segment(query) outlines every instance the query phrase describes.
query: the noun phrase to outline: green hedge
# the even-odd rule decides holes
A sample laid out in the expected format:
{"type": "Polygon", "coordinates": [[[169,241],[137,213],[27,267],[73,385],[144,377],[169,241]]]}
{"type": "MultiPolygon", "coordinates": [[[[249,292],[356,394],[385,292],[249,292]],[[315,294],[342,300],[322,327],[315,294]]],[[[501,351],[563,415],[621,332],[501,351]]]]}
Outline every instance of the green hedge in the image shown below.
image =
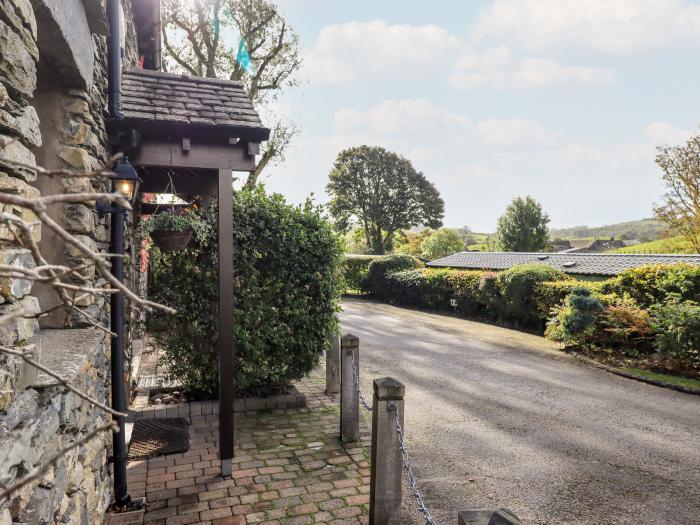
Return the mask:
{"type": "Polygon", "coordinates": [[[400,257],[370,263],[371,279],[364,280],[369,292],[393,304],[436,310],[453,311],[464,316],[505,322],[521,326],[546,330],[546,336],[571,346],[608,349],[632,357],[656,351],[686,367],[700,367],[700,319],[700,304],[689,299],[698,297],[700,268],[688,265],[642,267],[627,271],[608,281],[578,281],[570,278],[555,268],[541,264],[519,265],[500,273],[462,270],[417,268],[414,259],[400,257]],[[456,306],[452,306],[451,299],[456,299],[456,306]]]}
{"type": "Polygon", "coordinates": [[[363,285],[367,275],[370,263],[384,256],[370,255],[347,254],[342,264],[344,281],[346,291],[350,290],[363,292],[368,290],[363,289],[363,285]]]}
{"type": "Polygon", "coordinates": [[[391,299],[392,295],[387,287],[389,284],[387,280],[388,275],[394,272],[413,269],[421,267],[422,263],[417,259],[408,255],[391,255],[377,258],[369,264],[367,274],[361,285],[363,289],[380,298],[391,299]]]}
{"type": "Polygon", "coordinates": [[[647,308],[657,304],[662,304],[674,299],[700,302],[700,265],[681,264],[670,265],[665,264],[647,265],[624,271],[614,278],[604,282],[601,289],[605,293],[612,293],[630,298],[640,307],[647,308]]]}
{"type": "MultiPolygon", "coordinates": [[[[236,359],[234,385],[238,396],[273,393],[305,375],[317,365],[329,335],[337,329],[336,315],[339,309],[341,246],[330,225],[313,205],[295,206],[287,204],[281,196],[256,191],[237,193],[234,197],[234,235],[232,240],[234,257],[234,320],[226,329],[233,331],[236,359]]],[[[170,373],[191,389],[213,396],[218,392],[218,279],[217,208],[213,206],[203,211],[203,227],[198,229],[196,245],[180,251],[162,253],[155,249],[151,259],[151,298],[176,308],[177,313],[162,320],[167,329],[160,336],[170,373]]]]}

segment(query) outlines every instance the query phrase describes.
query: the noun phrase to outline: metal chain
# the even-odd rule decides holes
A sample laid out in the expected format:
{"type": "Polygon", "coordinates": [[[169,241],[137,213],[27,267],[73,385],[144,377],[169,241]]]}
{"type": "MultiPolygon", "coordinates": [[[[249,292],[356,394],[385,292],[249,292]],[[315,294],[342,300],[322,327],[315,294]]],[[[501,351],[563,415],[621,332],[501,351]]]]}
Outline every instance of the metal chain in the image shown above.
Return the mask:
{"type": "Polygon", "coordinates": [[[357,369],[354,357],[354,353],[351,354],[352,362],[352,370],[355,387],[359,394],[359,398],[362,404],[366,410],[371,411],[373,410],[373,406],[368,403],[365,398],[361,389],[359,378],[359,373],[357,369]]]}
{"type": "Polygon", "coordinates": [[[435,521],[423,500],[422,496],[417,487],[417,481],[413,473],[411,465],[404,442],[404,434],[400,422],[400,418],[396,402],[392,406],[394,413],[396,425],[395,428],[397,432],[399,441],[399,447],[401,454],[406,477],[408,481],[419,511],[425,519],[425,523],[429,525],[437,525],[435,521]]]}

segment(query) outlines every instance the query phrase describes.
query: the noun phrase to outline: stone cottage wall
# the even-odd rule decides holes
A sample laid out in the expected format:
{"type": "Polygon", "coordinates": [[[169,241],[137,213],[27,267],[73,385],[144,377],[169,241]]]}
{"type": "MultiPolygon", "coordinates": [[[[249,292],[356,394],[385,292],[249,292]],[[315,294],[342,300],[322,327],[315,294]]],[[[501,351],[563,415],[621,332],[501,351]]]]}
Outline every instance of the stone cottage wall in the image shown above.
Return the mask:
{"type": "MultiPolygon", "coordinates": [[[[95,30],[106,20],[101,0],[0,0],[0,158],[20,162],[21,166],[0,159],[0,192],[26,196],[106,190],[90,180],[38,177],[32,166],[89,170],[104,165],[109,156],[105,125],[107,48],[104,31],[95,30]]],[[[44,463],[59,450],[83,437],[106,421],[104,413],[48,379],[20,359],[0,353],[0,483],[7,485],[44,463]]],[[[111,443],[111,433],[105,433],[71,452],[40,479],[28,485],[0,508],[0,525],[12,522],[99,524],[111,497],[111,482],[107,459],[111,443]]],[[[102,402],[109,403],[109,343],[103,341],[104,332],[94,329],[79,329],[88,323],[76,312],[59,311],[39,321],[20,317],[0,327],[0,344],[34,352],[45,365],[58,368],[76,386],[102,402]],[[66,325],[67,316],[72,329],[53,330],[66,325]]],[[[108,218],[99,218],[91,202],[51,208],[50,215],[92,248],[106,249],[109,241],[108,218]]],[[[0,316],[22,308],[30,315],[57,303],[51,290],[21,279],[0,279],[0,316]]],[[[33,234],[52,263],[82,264],[81,254],[36,228],[33,234]]],[[[28,267],[34,263],[28,251],[17,246],[8,228],[0,224],[0,263],[28,267]]],[[[87,300],[77,306],[107,324],[108,304],[101,298],[87,300]]],[[[0,211],[34,219],[30,211],[0,204],[0,211]]],[[[136,64],[134,35],[128,35],[128,64],[136,64]]],[[[127,27],[132,28],[130,1],[126,1],[127,27]]],[[[101,284],[92,267],[83,274],[101,284]]]]}

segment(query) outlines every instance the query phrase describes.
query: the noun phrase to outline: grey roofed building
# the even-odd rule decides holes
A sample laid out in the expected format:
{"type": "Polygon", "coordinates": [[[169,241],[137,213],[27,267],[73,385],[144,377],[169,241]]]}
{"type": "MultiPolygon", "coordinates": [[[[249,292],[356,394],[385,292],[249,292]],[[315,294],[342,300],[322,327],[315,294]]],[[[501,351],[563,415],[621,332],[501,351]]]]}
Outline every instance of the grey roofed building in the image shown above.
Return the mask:
{"type": "Polygon", "coordinates": [[[198,77],[147,70],[131,69],[123,72],[122,89],[122,107],[125,119],[132,121],[142,121],[146,126],[149,122],[172,123],[197,127],[209,127],[226,128],[239,132],[245,132],[241,136],[266,140],[270,131],[265,129],[251,101],[246,94],[243,83],[238,81],[198,77]],[[255,137],[250,135],[260,134],[265,136],[255,137]]]}
{"type": "Polygon", "coordinates": [[[588,253],[536,253],[514,252],[461,252],[428,263],[427,267],[442,268],[492,270],[504,270],[518,264],[531,263],[547,264],[557,268],[568,274],[600,276],[614,276],[624,270],[650,264],[667,264],[686,263],[700,265],[700,255],[670,254],[610,254],[588,253]]]}

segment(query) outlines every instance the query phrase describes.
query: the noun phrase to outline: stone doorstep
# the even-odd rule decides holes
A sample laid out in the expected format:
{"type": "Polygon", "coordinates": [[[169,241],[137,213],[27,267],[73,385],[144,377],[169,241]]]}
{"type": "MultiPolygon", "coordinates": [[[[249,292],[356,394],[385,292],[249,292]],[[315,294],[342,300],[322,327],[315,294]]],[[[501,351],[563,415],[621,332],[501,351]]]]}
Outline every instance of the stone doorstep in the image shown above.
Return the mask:
{"type": "MultiPolygon", "coordinates": [[[[208,415],[214,415],[219,413],[219,404],[217,400],[165,405],[151,405],[147,407],[133,409],[134,419],[151,418],[166,418],[183,417],[188,418],[193,416],[208,415]]],[[[238,413],[247,412],[255,412],[263,410],[289,409],[308,408],[307,396],[292,386],[289,393],[266,398],[254,397],[234,400],[234,412],[238,413]]]]}
{"type": "Polygon", "coordinates": [[[139,525],[143,523],[146,506],[146,497],[141,498],[134,498],[134,502],[141,502],[141,507],[139,510],[127,512],[117,513],[112,512],[108,514],[108,518],[105,525],[139,525]]]}

